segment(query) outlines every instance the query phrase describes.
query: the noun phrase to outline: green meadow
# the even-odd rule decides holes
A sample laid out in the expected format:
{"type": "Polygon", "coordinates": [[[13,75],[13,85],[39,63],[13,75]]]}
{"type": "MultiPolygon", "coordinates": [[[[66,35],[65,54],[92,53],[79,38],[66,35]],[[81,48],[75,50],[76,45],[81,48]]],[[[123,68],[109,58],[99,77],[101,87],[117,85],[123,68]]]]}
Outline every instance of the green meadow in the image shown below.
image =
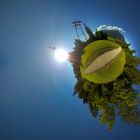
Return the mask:
{"type": "MultiPolygon", "coordinates": [[[[105,40],[99,40],[92,43],[90,43],[86,48],[85,46],[84,52],[82,56],[82,64],[80,68],[82,77],[92,82],[97,83],[105,83],[110,82],[114,80],[120,75],[121,75],[124,69],[125,61],[125,53],[123,49],[121,51],[110,63],[106,65],[102,68],[94,72],[89,74],[85,74],[83,71],[98,57],[103,54],[114,49],[121,47],[120,45],[115,43],[111,41],[105,40]]],[[[102,61],[104,61],[103,59],[102,61]]]]}

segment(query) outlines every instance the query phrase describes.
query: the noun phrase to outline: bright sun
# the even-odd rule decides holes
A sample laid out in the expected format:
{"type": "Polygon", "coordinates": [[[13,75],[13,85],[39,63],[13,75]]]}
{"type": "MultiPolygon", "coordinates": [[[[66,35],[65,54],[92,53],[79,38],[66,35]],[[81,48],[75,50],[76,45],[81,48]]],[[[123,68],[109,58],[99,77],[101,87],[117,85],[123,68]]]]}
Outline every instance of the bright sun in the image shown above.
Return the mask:
{"type": "Polygon", "coordinates": [[[55,59],[60,62],[63,62],[67,60],[68,58],[68,52],[66,50],[62,49],[56,49],[55,52],[55,59]]]}

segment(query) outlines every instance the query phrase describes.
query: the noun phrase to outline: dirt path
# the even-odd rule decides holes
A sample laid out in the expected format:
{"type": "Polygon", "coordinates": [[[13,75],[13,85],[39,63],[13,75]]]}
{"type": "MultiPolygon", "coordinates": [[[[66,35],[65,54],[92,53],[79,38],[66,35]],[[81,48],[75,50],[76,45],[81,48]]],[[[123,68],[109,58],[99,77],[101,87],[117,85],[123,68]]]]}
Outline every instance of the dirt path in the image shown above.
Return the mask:
{"type": "Polygon", "coordinates": [[[107,52],[101,55],[94,60],[83,72],[85,74],[89,74],[94,72],[103,67],[109,63],[121,52],[122,48],[121,47],[116,49],[115,49],[107,52]]]}

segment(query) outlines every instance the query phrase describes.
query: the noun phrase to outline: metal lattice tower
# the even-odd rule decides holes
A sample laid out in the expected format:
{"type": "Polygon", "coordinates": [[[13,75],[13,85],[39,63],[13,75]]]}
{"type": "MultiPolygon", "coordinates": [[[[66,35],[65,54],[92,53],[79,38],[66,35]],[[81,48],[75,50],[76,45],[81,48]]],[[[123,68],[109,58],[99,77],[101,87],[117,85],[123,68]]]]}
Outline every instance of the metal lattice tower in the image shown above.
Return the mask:
{"type": "Polygon", "coordinates": [[[72,22],[74,29],[75,27],[76,34],[79,40],[80,40],[80,36],[83,35],[87,41],[87,37],[86,34],[85,34],[83,29],[82,28],[82,21],[74,21],[72,22]]]}

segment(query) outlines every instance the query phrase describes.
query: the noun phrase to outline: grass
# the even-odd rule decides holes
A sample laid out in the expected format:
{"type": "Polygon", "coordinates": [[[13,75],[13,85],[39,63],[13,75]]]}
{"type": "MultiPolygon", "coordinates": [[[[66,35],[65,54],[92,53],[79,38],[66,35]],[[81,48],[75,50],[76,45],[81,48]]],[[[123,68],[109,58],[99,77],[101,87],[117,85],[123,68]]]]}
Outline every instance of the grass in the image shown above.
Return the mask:
{"type": "Polygon", "coordinates": [[[82,65],[80,69],[81,69],[81,73],[82,77],[92,82],[97,83],[106,83],[110,82],[114,80],[123,72],[125,63],[125,53],[123,49],[121,51],[111,62],[102,68],[92,73],[88,74],[84,74],[84,70],[98,57],[106,52],[107,52],[114,49],[121,47],[121,46],[113,42],[106,40],[98,40],[88,45],[84,50],[84,54],[82,56],[82,65]]]}

